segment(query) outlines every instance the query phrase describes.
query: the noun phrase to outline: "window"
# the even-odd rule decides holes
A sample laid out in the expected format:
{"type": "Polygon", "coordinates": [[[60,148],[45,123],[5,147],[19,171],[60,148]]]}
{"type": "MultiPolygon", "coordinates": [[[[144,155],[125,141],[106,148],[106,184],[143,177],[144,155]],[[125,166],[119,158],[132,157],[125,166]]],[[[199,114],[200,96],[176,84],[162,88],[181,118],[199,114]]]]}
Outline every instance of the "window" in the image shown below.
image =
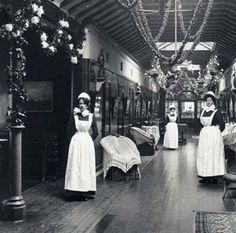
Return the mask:
{"type": "Polygon", "coordinates": [[[189,101],[185,101],[181,103],[181,118],[186,119],[194,119],[194,117],[195,107],[194,102],[189,101]]]}

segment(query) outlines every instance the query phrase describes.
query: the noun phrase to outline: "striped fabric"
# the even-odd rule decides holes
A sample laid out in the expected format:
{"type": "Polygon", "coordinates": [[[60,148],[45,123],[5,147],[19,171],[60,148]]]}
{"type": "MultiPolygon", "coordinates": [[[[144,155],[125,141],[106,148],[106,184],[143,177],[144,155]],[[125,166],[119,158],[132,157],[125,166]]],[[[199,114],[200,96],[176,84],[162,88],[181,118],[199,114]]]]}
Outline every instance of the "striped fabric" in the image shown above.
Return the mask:
{"type": "Polygon", "coordinates": [[[225,129],[222,133],[223,140],[225,145],[231,145],[236,144],[236,124],[229,124],[228,126],[227,124],[225,129]]]}
{"type": "Polygon", "coordinates": [[[135,140],[137,145],[138,145],[148,142],[152,141],[154,138],[153,136],[141,129],[137,127],[132,127],[131,126],[130,131],[135,140]]]}
{"type": "Polygon", "coordinates": [[[127,173],[128,170],[134,165],[138,165],[141,163],[140,154],[136,146],[133,141],[128,138],[123,136],[119,136],[119,137],[109,135],[109,136],[104,137],[100,142],[104,150],[103,154],[103,158],[104,178],[105,178],[108,171],[110,167],[116,167],[120,169],[124,172],[127,173]]]}

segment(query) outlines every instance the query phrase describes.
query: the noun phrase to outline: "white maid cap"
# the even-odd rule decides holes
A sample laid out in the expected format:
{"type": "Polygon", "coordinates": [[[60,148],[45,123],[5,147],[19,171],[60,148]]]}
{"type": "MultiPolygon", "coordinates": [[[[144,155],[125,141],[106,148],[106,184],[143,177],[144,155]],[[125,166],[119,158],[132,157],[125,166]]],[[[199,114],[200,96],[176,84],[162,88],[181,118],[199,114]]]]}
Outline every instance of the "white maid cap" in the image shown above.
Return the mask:
{"type": "Polygon", "coordinates": [[[213,93],[215,92],[209,91],[204,95],[205,98],[210,97],[216,98],[215,94],[213,93]]]}
{"type": "Polygon", "coordinates": [[[176,109],[175,105],[173,104],[172,103],[169,107],[169,109],[176,109]]]}
{"type": "Polygon", "coordinates": [[[85,92],[82,92],[77,98],[77,99],[84,98],[90,100],[90,96],[85,92]]]}

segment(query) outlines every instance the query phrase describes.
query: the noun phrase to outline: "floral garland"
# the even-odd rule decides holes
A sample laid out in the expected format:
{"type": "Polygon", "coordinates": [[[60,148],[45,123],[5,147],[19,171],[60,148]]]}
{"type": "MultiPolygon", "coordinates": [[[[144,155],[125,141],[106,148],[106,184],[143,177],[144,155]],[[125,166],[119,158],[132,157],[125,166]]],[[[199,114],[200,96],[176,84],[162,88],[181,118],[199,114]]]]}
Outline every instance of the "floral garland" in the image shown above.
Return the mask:
{"type": "MultiPolygon", "coordinates": [[[[63,18],[59,20],[57,25],[54,30],[54,34],[50,40],[50,36],[47,35],[47,33],[42,31],[40,34],[40,38],[41,44],[43,49],[46,50],[49,55],[52,55],[57,52],[57,48],[61,46],[64,46],[68,52],[69,56],[70,54],[71,63],[76,64],[77,64],[79,59],[82,54],[82,41],[79,43],[75,43],[77,44],[72,43],[72,36],[66,31],[69,27],[69,23],[63,16],[63,18]]],[[[84,33],[87,33],[86,29],[84,33]]]]}
{"type": "MultiPolygon", "coordinates": [[[[61,46],[65,46],[69,52],[70,57],[73,64],[77,64],[80,57],[82,53],[82,41],[84,40],[84,36],[81,41],[74,44],[72,42],[72,36],[68,33],[69,25],[70,27],[68,20],[64,17],[61,18],[58,23],[54,30],[54,34],[50,41],[49,36],[42,29],[46,27],[41,22],[41,18],[44,13],[44,11],[41,0],[24,0],[25,4],[24,8],[17,11],[13,16],[13,23],[8,23],[0,27],[0,37],[9,40],[15,40],[17,44],[24,44],[22,43],[28,44],[24,37],[24,33],[31,28],[36,28],[40,32],[40,36],[41,44],[43,49],[47,50],[48,54],[51,55],[57,52],[57,47],[61,46]]],[[[82,35],[85,32],[81,31],[82,35]]]]}
{"type": "Polygon", "coordinates": [[[156,43],[159,42],[160,39],[163,34],[165,29],[168,22],[169,12],[171,8],[172,0],[168,0],[167,4],[166,5],[166,9],[164,10],[164,14],[162,24],[160,29],[156,37],[155,36],[155,41],[156,43]]]}
{"type": "Polygon", "coordinates": [[[149,70],[145,75],[152,79],[156,85],[166,91],[172,91],[178,85],[179,77],[182,71],[177,73],[177,72],[175,73],[168,71],[166,75],[165,75],[161,69],[158,57],[156,56],[154,56],[154,58],[152,62],[152,69],[149,70]]]}
{"type": "Polygon", "coordinates": [[[188,30],[185,36],[181,46],[177,54],[172,56],[173,57],[167,57],[161,54],[156,45],[152,35],[149,34],[150,30],[146,16],[143,12],[142,0],[139,0],[138,5],[138,7],[134,7],[131,11],[134,21],[144,39],[148,44],[152,50],[155,55],[156,56],[162,60],[167,64],[171,66],[175,65],[175,64],[183,62],[183,61],[188,59],[194,50],[196,46],[199,42],[200,41],[200,37],[206,25],[207,20],[209,17],[211,10],[213,6],[214,0],[209,0],[208,4],[203,21],[203,22],[200,28],[197,32],[193,42],[193,44],[189,52],[185,53],[184,54],[183,50],[190,36],[192,29],[193,26],[196,21],[196,16],[199,9],[200,4],[200,0],[198,3],[195,9],[193,17],[188,28],[188,30]]]}
{"type": "Polygon", "coordinates": [[[141,0],[139,0],[138,5],[134,7],[131,11],[132,16],[135,23],[140,32],[140,33],[146,42],[152,50],[155,55],[163,60],[167,60],[168,58],[160,53],[155,43],[155,41],[153,37],[147,21],[146,16],[145,14],[140,14],[140,10],[142,13],[143,9],[141,0]]]}
{"type": "MultiPolygon", "coordinates": [[[[9,15],[11,19],[10,21],[0,27],[0,38],[10,41],[11,44],[11,48],[9,52],[10,56],[10,64],[7,68],[9,79],[8,78],[9,93],[14,97],[14,106],[8,108],[8,117],[7,121],[10,126],[15,126],[24,125],[24,121],[26,117],[21,105],[27,101],[27,97],[26,92],[22,85],[22,81],[26,76],[25,67],[26,59],[23,50],[23,46],[29,44],[25,38],[25,32],[31,29],[36,29],[37,32],[40,32],[40,37],[42,48],[50,55],[56,53],[58,47],[64,45],[67,49],[69,53],[72,64],[77,64],[82,52],[82,41],[84,38],[75,44],[72,43],[72,36],[67,31],[69,27],[68,21],[64,18],[60,19],[57,26],[56,26],[54,35],[50,38],[43,30],[46,26],[41,23],[42,14],[43,16],[44,12],[41,0],[24,0],[24,7],[9,15]]],[[[6,10],[1,5],[1,9],[6,10]]]]}
{"type": "Polygon", "coordinates": [[[23,111],[21,107],[22,103],[23,103],[27,102],[28,98],[26,94],[26,90],[23,88],[22,83],[22,79],[24,79],[26,75],[25,69],[26,59],[23,52],[21,48],[14,48],[12,47],[9,52],[10,58],[10,65],[6,67],[8,72],[9,78],[7,82],[8,82],[8,93],[14,96],[15,102],[15,106],[9,107],[8,106],[7,118],[7,122],[8,126],[13,126],[24,125],[24,120],[26,119],[26,115],[24,111],[23,111]],[[15,66],[14,67],[12,63],[14,54],[15,54],[15,59],[17,59],[19,65],[15,66]]]}
{"type": "MultiPolygon", "coordinates": [[[[182,10],[182,5],[181,0],[177,0],[178,8],[179,11],[178,12],[179,21],[181,29],[183,34],[186,35],[186,34],[189,30],[189,28],[186,32],[185,24],[184,23],[183,14],[181,10],[182,10]]],[[[190,23],[191,27],[193,27],[193,23],[194,24],[198,21],[197,16],[198,18],[200,11],[201,6],[202,8],[202,0],[198,0],[198,2],[194,10],[194,11],[191,21],[190,19],[190,23]]],[[[190,39],[191,38],[193,39],[195,36],[196,35],[191,35],[190,39]]]]}
{"type": "Polygon", "coordinates": [[[188,60],[189,58],[192,54],[197,45],[200,41],[200,39],[204,29],[205,29],[207,22],[207,21],[209,17],[214,4],[214,0],[209,0],[206,11],[205,12],[204,18],[202,23],[199,29],[196,33],[196,35],[190,50],[185,53],[182,54],[181,60],[188,60]]]}
{"type": "Polygon", "coordinates": [[[132,2],[129,1],[131,0],[117,0],[118,4],[125,9],[130,9],[134,7],[138,2],[138,0],[132,0],[132,2]]]}

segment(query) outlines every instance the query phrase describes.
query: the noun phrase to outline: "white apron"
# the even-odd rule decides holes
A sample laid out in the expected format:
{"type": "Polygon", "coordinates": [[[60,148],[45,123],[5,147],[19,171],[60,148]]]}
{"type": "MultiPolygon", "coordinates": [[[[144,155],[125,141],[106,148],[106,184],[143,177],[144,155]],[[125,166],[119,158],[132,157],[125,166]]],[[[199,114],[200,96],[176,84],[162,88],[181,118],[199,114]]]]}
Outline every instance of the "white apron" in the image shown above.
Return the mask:
{"type": "Polygon", "coordinates": [[[95,153],[94,144],[89,132],[92,122],[93,115],[89,113],[89,121],[80,121],[77,115],[74,115],[75,125],[77,132],[73,136],[70,143],[67,164],[65,179],[65,190],[85,192],[92,191],[96,191],[96,178],[95,157],[95,153]]]}
{"type": "Polygon", "coordinates": [[[163,146],[167,148],[173,149],[177,149],[178,147],[178,127],[176,121],[177,117],[175,113],[175,116],[171,116],[168,114],[169,119],[170,121],[166,126],[166,133],[165,131],[163,146]]]}
{"type": "Polygon", "coordinates": [[[214,126],[210,124],[212,124],[212,120],[216,111],[218,110],[216,110],[208,117],[203,117],[204,109],[201,114],[200,119],[201,123],[204,127],[201,129],[199,139],[197,154],[197,170],[198,176],[202,177],[206,177],[223,176],[225,172],[224,147],[223,140],[221,134],[219,127],[220,126],[214,126]]]}

